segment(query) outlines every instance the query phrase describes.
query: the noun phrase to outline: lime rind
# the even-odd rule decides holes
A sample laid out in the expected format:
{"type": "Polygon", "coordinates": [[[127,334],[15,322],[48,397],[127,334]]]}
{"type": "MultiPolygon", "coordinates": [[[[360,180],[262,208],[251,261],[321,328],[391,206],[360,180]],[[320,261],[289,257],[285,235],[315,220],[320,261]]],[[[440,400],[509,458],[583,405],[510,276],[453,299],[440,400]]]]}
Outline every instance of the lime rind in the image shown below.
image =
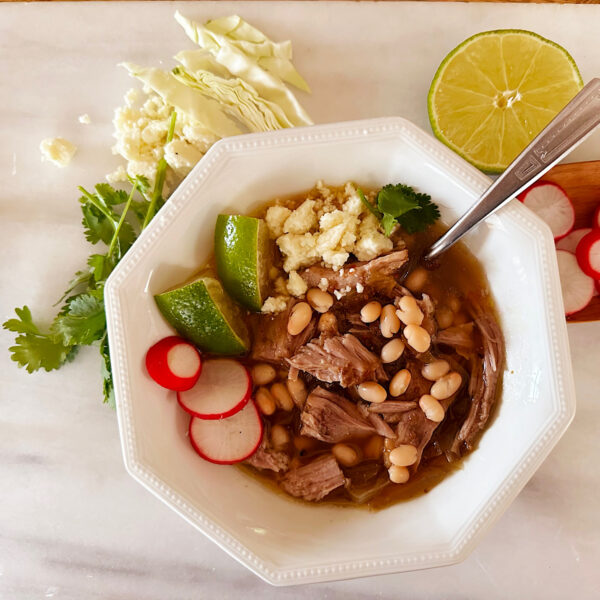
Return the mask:
{"type": "Polygon", "coordinates": [[[169,324],[183,337],[193,343],[204,352],[222,355],[239,355],[247,352],[250,345],[249,334],[239,307],[227,296],[219,281],[211,277],[201,277],[189,283],[155,296],[155,300],[159,309],[169,324]]]}
{"type": "Polygon", "coordinates": [[[252,217],[239,215],[226,215],[222,214],[217,217],[214,242],[216,266],[218,275],[227,293],[235,300],[247,308],[256,312],[260,310],[268,292],[269,242],[268,230],[263,220],[252,217]]]}
{"type": "Polygon", "coordinates": [[[557,43],[531,31],[519,29],[497,29],[478,33],[468,38],[447,54],[440,64],[432,80],[427,97],[427,104],[428,114],[433,133],[437,138],[463,158],[481,170],[492,174],[503,172],[507,165],[498,163],[494,164],[479,162],[445,136],[438,125],[438,119],[435,109],[434,97],[440,80],[451,62],[456,56],[464,52],[476,41],[485,36],[501,36],[511,34],[515,34],[533,37],[551,47],[558,49],[570,64],[576,85],[580,90],[583,86],[583,80],[575,61],[569,52],[557,43]]]}

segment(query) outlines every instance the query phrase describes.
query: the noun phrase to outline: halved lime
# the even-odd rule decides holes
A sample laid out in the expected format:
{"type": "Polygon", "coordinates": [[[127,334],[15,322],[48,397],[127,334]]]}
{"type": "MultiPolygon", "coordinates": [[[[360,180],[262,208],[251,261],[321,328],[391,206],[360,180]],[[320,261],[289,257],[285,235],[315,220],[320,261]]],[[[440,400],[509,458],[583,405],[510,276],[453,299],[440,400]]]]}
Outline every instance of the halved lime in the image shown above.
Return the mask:
{"type": "Polygon", "coordinates": [[[155,296],[155,300],[162,314],[180,335],[193,343],[204,352],[222,355],[235,355],[244,354],[250,347],[248,331],[239,308],[225,293],[220,282],[212,277],[201,277],[190,283],[155,296]]]}
{"type": "Polygon", "coordinates": [[[440,140],[477,167],[488,172],[501,172],[572,98],[583,86],[582,78],[572,57],[564,48],[534,33],[523,30],[497,30],[480,33],[467,39],[446,56],[439,67],[432,82],[428,97],[428,112],[433,131],[440,140]]]}
{"type": "Polygon", "coordinates": [[[247,216],[222,214],[217,217],[214,243],[217,272],[222,283],[228,294],[235,300],[252,311],[260,311],[268,292],[269,279],[268,274],[271,255],[268,229],[265,222],[261,219],[247,216]]]}

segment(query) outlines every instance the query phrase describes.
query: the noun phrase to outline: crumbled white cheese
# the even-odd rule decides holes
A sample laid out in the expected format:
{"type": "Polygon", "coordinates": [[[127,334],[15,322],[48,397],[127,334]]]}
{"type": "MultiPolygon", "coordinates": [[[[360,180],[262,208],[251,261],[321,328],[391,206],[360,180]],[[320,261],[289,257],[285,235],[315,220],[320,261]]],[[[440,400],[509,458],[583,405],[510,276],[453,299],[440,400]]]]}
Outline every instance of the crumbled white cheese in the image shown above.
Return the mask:
{"type": "Polygon", "coordinates": [[[375,216],[369,213],[363,220],[358,230],[357,241],[354,247],[354,253],[359,260],[363,261],[372,259],[384,253],[392,250],[393,246],[393,242],[380,231],[378,222],[375,216]]]}
{"type": "Polygon", "coordinates": [[[85,113],[81,115],[78,118],[79,123],[84,124],[91,124],[91,122],[92,122],[90,117],[89,114],[85,113]]]}
{"type": "Polygon", "coordinates": [[[40,150],[42,154],[42,160],[47,160],[57,166],[62,168],[67,166],[70,162],[77,150],[77,147],[66,139],[60,137],[43,139],[40,145],[40,150]]]}
{"type": "Polygon", "coordinates": [[[284,257],[284,262],[283,267],[286,273],[315,263],[319,259],[319,255],[316,249],[316,238],[310,233],[306,233],[301,235],[288,233],[277,238],[277,244],[284,257]]]}
{"type": "Polygon", "coordinates": [[[164,152],[165,159],[174,172],[169,172],[167,178],[167,191],[189,172],[207,150],[218,138],[193,121],[184,112],[178,112],[172,142],[165,148],[171,117],[172,108],[165,103],[160,96],[147,89],[142,93],[132,88],[125,96],[124,105],[116,109],[113,121],[116,142],[112,149],[114,154],[120,154],[127,162],[126,169],[120,168],[106,177],[114,182],[127,180],[127,176],[143,175],[151,181],[155,178],[157,164],[164,152]]]}
{"type": "Polygon", "coordinates": [[[271,207],[266,211],[265,220],[269,229],[270,234],[273,239],[277,238],[283,234],[284,223],[291,213],[291,210],[283,206],[276,205],[271,207]]]}
{"type": "Polygon", "coordinates": [[[302,234],[307,233],[317,225],[317,217],[315,210],[316,202],[312,200],[305,200],[297,209],[293,210],[286,220],[283,226],[283,233],[302,234]]]}
{"type": "Polygon", "coordinates": [[[318,286],[322,291],[327,291],[329,286],[329,284],[328,280],[324,277],[320,279],[318,286]]]}
{"type": "Polygon", "coordinates": [[[364,287],[359,281],[356,285],[356,289],[357,293],[362,293],[364,291],[364,287]]]}
{"type": "Polygon", "coordinates": [[[307,291],[308,287],[306,283],[302,277],[295,271],[291,271],[289,274],[289,279],[287,285],[287,291],[292,295],[296,297],[300,297],[304,295],[307,291]]]}
{"type": "Polygon", "coordinates": [[[265,301],[261,309],[261,313],[276,313],[281,312],[286,309],[287,305],[288,298],[281,296],[276,296],[274,297],[268,297],[265,301]]]}
{"type": "Polygon", "coordinates": [[[276,240],[284,259],[284,271],[289,272],[321,261],[324,266],[339,270],[353,253],[360,260],[369,260],[393,248],[393,242],[381,232],[378,220],[365,209],[353,183],[347,183],[342,190],[329,188],[319,181],[310,196],[294,212],[282,206],[275,206],[268,209],[266,219],[271,234],[276,240]]]}

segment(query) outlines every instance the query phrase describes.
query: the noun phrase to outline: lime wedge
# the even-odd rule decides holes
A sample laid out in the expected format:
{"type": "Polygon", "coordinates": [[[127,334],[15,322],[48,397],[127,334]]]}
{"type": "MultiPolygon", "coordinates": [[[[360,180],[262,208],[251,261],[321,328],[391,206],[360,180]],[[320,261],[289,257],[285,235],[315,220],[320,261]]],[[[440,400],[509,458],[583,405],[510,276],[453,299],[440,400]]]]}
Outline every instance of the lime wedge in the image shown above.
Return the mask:
{"type": "Polygon", "coordinates": [[[215,240],[214,244],[217,273],[227,293],[235,300],[252,311],[260,311],[268,292],[269,279],[268,274],[271,254],[268,230],[265,222],[261,219],[246,216],[221,214],[217,218],[215,229],[215,240]]]}
{"type": "Polygon", "coordinates": [[[219,281],[211,277],[201,277],[190,283],[155,296],[155,300],[162,314],[181,336],[189,340],[205,352],[222,355],[235,355],[244,354],[249,348],[249,336],[239,308],[225,293],[219,281]]]}
{"type": "Polygon", "coordinates": [[[532,32],[521,30],[496,30],[477,34],[467,39],[446,56],[439,67],[432,82],[428,97],[428,112],[433,131],[440,140],[477,167],[488,172],[501,172],[571,99],[582,88],[583,82],[574,60],[564,48],[532,32]]]}

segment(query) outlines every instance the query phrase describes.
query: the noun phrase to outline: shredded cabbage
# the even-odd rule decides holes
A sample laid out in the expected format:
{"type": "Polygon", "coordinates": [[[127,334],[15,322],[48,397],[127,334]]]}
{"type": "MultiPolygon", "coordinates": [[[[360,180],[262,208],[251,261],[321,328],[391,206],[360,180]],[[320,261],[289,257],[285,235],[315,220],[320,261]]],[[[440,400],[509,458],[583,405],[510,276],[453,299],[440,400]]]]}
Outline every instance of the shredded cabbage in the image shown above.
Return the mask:
{"type": "Polygon", "coordinates": [[[286,86],[280,78],[259,65],[256,59],[237,46],[238,40],[232,39],[226,35],[217,32],[184,17],[177,10],[175,17],[190,39],[208,52],[233,75],[242,79],[248,84],[254,87],[258,94],[266,100],[278,105],[284,113],[291,124],[295,126],[311,125],[312,121],[293,94],[286,86]]]}
{"type": "Polygon", "coordinates": [[[141,67],[131,63],[120,63],[123,67],[127,69],[130,74],[141,81],[161,97],[165,103],[184,113],[204,128],[219,137],[238,135],[243,133],[226,114],[218,102],[211,98],[206,97],[180,82],[169,72],[150,67],[141,67]]]}
{"type": "Polygon", "coordinates": [[[293,85],[302,90],[311,93],[308,85],[292,64],[292,46],[289,40],[278,43],[271,40],[262,32],[237,15],[233,15],[213,20],[206,23],[205,27],[212,32],[226,36],[232,44],[246,54],[255,58],[260,66],[282,80],[293,85]]]}

